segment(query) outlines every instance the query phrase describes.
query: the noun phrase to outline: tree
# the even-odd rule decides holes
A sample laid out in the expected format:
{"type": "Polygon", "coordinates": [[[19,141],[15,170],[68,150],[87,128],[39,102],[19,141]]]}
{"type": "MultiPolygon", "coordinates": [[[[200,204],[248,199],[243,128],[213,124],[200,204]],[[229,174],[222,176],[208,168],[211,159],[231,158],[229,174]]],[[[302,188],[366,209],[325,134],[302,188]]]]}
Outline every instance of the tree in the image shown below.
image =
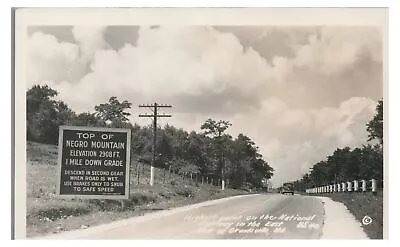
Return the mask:
{"type": "Polygon", "coordinates": [[[236,139],[232,143],[231,156],[230,154],[231,161],[234,167],[231,176],[231,184],[234,188],[238,188],[245,185],[248,181],[252,174],[252,163],[255,159],[259,157],[259,155],[257,152],[257,147],[255,147],[255,143],[248,137],[240,133],[236,139]]]}
{"type": "Polygon", "coordinates": [[[230,159],[233,166],[232,172],[231,176],[232,186],[238,188],[246,185],[246,183],[250,183],[252,186],[259,187],[264,187],[264,182],[270,179],[273,175],[274,170],[267,162],[263,160],[262,156],[259,152],[259,149],[251,138],[241,133],[232,141],[232,151],[230,155],[230,159]]]}
{"type": "Polygon", "coordinates": [[[214,138],[222,139],[228,136],[224,133],[232,124],[228,121],[222,120],[216,121],[209,118],[209,119],[205,120],[207,121],[201,125],[201,130],[204,130],[204,134],[207,136],[211,136],[209,137],[214,138]]]}
{"type": "Polygon", "coordinates": [[[262,159],[260,158],[256,158],[252,163],[252,176],[250,176],[250,180],[249,181],[253,186],[257,187],[261,187],[263,186],[262,181],[265,179],[269,179],[272,177],[274,169],[268,165],[269,164],[262,159]]]}
{"type": "Polygon", "coordinates": [[[57,126],[59,126],[65,124],[70,124],[76,116],[75,112],[70,109],[69,106],[62,101],[58,101],[56,102],[55,103],[55,110],[57,114],[57,118],[56,122],[57,126]]]}
{"type": "Polygon", "coordinates": [[[28,120],[27,128],[28,136],[28,140],[50,144],[56,144],[58,139],[57,111],[55,111],[54,104],[50,102],[42,102],[37,110],[28,120]]]}
{"type": "Polygon", "coordinates": [[[54,104],[55,100],[51,99],[59,93],[46,85],[42,86],[38,85],[35,85],[27,91],[26,96],[26,104],[27,136],[28,140],[38,141],[42,141],[46,135],[44,132],[46,128],[53,128],[54,122],[53,124],[52,120],[55,116],[54,104]]]}
{"type": "Polygon", "coordinates": [[[76,126],[84,126],[97,127],[95,126],[101,127],[105,127],[106,125],[105,121],[104,121],[98,117],[97,117],[95,113],[85,112],[83,113],[81,113],[74,118],[71,122],[71,125],[76,126]]]}
{"type": "Polygon", "coordinates": [[[209,169],[208,168],[207,164],[210,163],[209,158],[209,156],[207,152],[207,146],[209,142],[208,138],[195,132],[196,131],[192,131],[189,135],[188,138],[187,153],[187,157],[191,163],[196,165],[199,169],[202,174],[203,174],[207,173],[209,169]]]}
{"type": "Polygon", "coordinates": [[[27,120],[31,119],[34,114],[39,111],[40,106],[45,103],[50,103],[54,104],[55,102],[52,98],[58,95],[58,92],[53,89],[52,89],[46,85],[42,86],[38,85],[34,85],[32,88],[27,91],[26,96],[27,118],[27,120]]]}
{"type": "Polygon", "coordinates": [[[373,139],[377,139],[379,140],[381,145],[383,145],[383,99],[379,100],[377,105],[376,108],[376,113],[372,120],[367,124],[368,137],[368,141],[375,140],[373,139]]]}
{"type": "Polygon", "coordinates": [[[369,179],[373,178],[379,180],[383,180],[383,99],[380,99],[376,107],[376,113],[372,120],[367,123],[368,141],[379,139],[379,144],[373,145],[369,144],[352,150],[348,147],[336,149],[332,155],[328,156],[326,160],[316,163],[312,168],[309,174],[305,175],[295,183],[298,188],[307,188],[324,185],[330,183],[337,183],[347,181],[351,181],[355,179],[369,179]]]}
{"type": "Polygon", "coordinates": [[[333,154],[327,157],[326,164],[327,164],[326,169],[327,182],[337,182],[345,180],[348,176],[346,168],[349,164],[348,164],[351,151],[349,147],[346,147],[342,149],[338,148],[333,152],[333,154]]]}
{"type": "Polygon", "coordinates": [[[225,132],[232,124],[228,121],[221,120],[217,121],[213,120],[209,118],[206,122],[201,125],[201,130],[205,131],[204,132],[204,135],[208,136],[213,139],[213,140],[217,147],[217,153],[218,163],[217,168],[222,180],[226,179],[225,178],[224,173],[224,145],[223,147],[224,142],[230,139],[231,137],[227,134],[225,132]]]}
{"type": "Polygon", "coordinates": [[[163,132],[161,132],[158,138],[157,142],[158,152],[158,156],[156,160],[156,165],[160,167],[165,167],[169,166],[171,161],[173,157],[173,149],[171,143],[171,138],[163,132]]]}
{"type": "Polygon", "coordinates": [[[360,167],[360,178],[364,178],[362,179],[368,178],[383,179],[383,153],[382,148],[378,145],[373,146],[371,145],[364,145],[361,149],[361,154],[360,161],[362,165],[360,167]]]}
{"type": "Polygon", "coordinates": [[[146,135],[144,134],[146,131],[145,127],[142,128],[141,126],[136,123],[132,126],[131,131],[132,138],[131,141],[132,152],[136,154],[137,155],[141,155],[145,146],[147,139],[146,140],[146,135]]]}
{"type": "Polygon", "coordinates": [[[75,114],[68,106],[68,105],[61,101],[57,101],[52,99],[59,94],[56,90],[52,89],[46,85],[43,86],[35,85],[27,91],[26,96],[27,112],[26,116],[27,124],[27,139],[29,140],[51,144],[56,144],[58,140],[58,128],[60,125],[69,124],[75,118],[75,114]]]}
{"type": "Polygon", "coordinates": [[[304,192],[304,189],[327,184],[356,180],[373,178],[379,180],[383,180],[383,152],[381,146],[377,144],[373,146],[369,144],[368,145],[364,145],[360,148],[355,148],[352,150],[348,147],[341,149],[336,149],[332,155],[328,156],[326,160],[316,163],[312,168],[309,174],[305,174],[300,180],[296,181],[296,189],[301,188],[304,192]]]}
{"type": "Polygon", "coordinates": [[[126,112],[127,109],[130,109],[132,104],[125,100],[122,102],[118,101],[118,99],[114,96],[113,96],[109,99],[108,103],[97,105],[95,106],[96,116],[110,125],[114,127],[124,127],[129,123],[129,119],[127,117],[131,115],[129,112],[126,112]]]}

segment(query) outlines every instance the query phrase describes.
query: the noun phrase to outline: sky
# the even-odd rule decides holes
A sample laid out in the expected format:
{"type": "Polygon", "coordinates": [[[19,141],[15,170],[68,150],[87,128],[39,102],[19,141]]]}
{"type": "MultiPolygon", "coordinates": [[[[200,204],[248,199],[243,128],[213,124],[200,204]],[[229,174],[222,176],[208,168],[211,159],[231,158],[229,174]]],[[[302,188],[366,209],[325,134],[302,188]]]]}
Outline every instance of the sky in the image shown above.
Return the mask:
{"type": "Polygon", "coordinates": [[[58,98],[64,101],[77,113],[94,111],[94,106],[108,101],[111,96],[117,96],[119,100],[127,100],[132,103],[131,123],[150,124],[149,119],[137,118],[145,110],[137,108],[139,104],[159,103],[173,105],[164,113],[170,113],[174,117],[158,121],[163,125],[168,123],[188,131],[200,131],[201,124],[208,118],[228,120],[233,124],[227,131],[234,136],[243,133],[254,140],[265,160],[276,170],[271,182],[276,185],[300,178],[317,162],[324,159],[337,148],[348,146],[357,147],[367,142],[366,124],[374,115],[377,102],[383,96],[383,81],[382,30],[378,27],[364,26],[193,26],[30,26],[27,31],[27,90],[35,84],[48,85],[59,92],[58,98]]]}

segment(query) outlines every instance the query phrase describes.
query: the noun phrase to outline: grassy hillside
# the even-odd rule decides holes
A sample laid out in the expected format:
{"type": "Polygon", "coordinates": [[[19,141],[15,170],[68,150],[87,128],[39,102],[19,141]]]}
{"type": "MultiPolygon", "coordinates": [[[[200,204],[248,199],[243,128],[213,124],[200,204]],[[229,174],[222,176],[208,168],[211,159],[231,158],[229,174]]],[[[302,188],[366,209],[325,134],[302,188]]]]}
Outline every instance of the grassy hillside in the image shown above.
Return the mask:
{"type": "Polygon", "coordinates": [[[363,224],[362,226],[364,230],[369,237],[373,239],[383,239],[383,197],[382,190],[375,195],[371,193],[337,193],[329,195],[332,199],[332,200],[344,203],[348,209],[356,218],[360,223],[366,215],[372,218],[372,223],[365,225],[363,224]]]}
{"type": "Polygon", "coordinates": [[[148,184],[150,176],[150,166],[138,164],[133,157],[131,162],[130,183],[130,199],[125,201],[125,208],[122,209],[120,201],[108,200],[59,199],[56,194],[57,172],[57,146],[28,142],[27,148],[27,236],[31,237],[50,233],[88,227],[134,216],[142,215],[147,212],[166,209],[218,198],[248,193],[246,191],[229,189],[222,191],[216,186],[205,184],[201,184],[201,180],[196,181],[186,178],[184,179],[178,175],[166,172],[164,181],[164,170],[155,168],[155,184],[152,188],[148,184]]]}

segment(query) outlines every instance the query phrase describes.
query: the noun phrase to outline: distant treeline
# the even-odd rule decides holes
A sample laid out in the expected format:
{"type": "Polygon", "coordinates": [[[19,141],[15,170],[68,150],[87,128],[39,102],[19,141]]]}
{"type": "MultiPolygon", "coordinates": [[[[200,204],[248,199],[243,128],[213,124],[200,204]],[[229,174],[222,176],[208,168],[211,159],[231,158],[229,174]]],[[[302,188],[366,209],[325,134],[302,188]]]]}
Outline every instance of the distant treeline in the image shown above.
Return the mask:
{"type": "MultiPolygon", "coordinates": [[[[265,187],[265,181],[272,177],[274,169],[264,160],[256,145],[248,136],[241,134],[234,138],[225,132],[231,125],[230,121],[207,119],[201,126],[202,132],[198,133],[194,131],[190,132],[167,125],[162,128],[158,126],[157,133],[157,147],[156,166],[182,173],[195,173],[220,179],[229,179],[230,187],[237,188],[245,186],[256,187],[265,187]]],[[[123,128],[130,128],[132,132],[132,156],[140,162],[150,164],[152,148],[152,127],[129,123],[129,113],[125,111],[130,108],[132,104],[125,100],[121,102],[115,97],[111,97],[107,103],[94,106],[94,111],[77,114],[62,101],[54,99],[58,92],[47,86],[35,85],[26,92],[27,102],[27,140],[50,144],[57,144],[59,127],[61,125],[123,128]]]]}
{"type": "Polygon", "coordinates": [[[366,125],[366,129],[369,135],[368,140],[369,141],[375,142],[375,144],[370,143],[366,145],[352,149],[348,147],[335,149],[335,151],[324,160],[314,164],[309,173],[303,175],[301,179],[294,182],[296,190],[303,191],[307,188],[309,188],[342,182],[365,179],[377,179],[382,186],[383,174],[383,100],[380,100],[376,108],[376,113],[372,120],[366,125]]]}

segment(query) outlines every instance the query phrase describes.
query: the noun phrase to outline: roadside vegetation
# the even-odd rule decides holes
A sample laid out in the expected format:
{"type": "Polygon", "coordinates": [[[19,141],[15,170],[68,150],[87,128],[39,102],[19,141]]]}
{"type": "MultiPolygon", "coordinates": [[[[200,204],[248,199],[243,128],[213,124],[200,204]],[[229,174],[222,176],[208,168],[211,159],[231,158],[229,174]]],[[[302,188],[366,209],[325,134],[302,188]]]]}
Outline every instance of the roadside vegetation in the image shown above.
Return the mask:
{"type": "Polygon", "coordinates": [[[129,120],[132,103],[125,100],[121,101],[112,95],[107,102],[94,106],[93,112],[76,113],[64,102],[56,99],[58,92],[46,86],[35,85],[27,91],[27,195],[27,235],[31,237],[49,233],[89,227],[95,225],[146,213],[224,197],[247,193],[262,189],[266,186],[266,181],[272,177],[274,169],[263,158],[251,138],[243,134],[233,137],[227,133],[231,123],[225,120],[206,119],[200,126],[201,132],[188,132],[170,125],[157,126],[157,152],[155,166],[155,186],[149,186],[151,159],[152,155],[152,127],[133,124],[129,120]],[[106,200],[60,199],[56,194],[58,164],[57,160],[58,152],[57,148],[58,130],[60,125],[123,128],[130,128],[132,134],[131,139],[130,192],[129,201],[106,200]],[[222,180],[227,181],[227,187],[223,192],[219,186],[222,180]]]}
{"type": "Polygon", "coordinates": [[[380,100],[376,108],[376,114],[370,122],[365,126],[369,136],[367,144],[351,149],[350,147],[338,148],[324,160],[320,161],[313,165],[309,172],[303,175],[303,177],[299,180],[293,182],[297,191],[305,191],[305,189],[330,184],[365,179],[367,180],[376,179],[379,183],[380,190],[383,186],[383,113],[383,100],[380,100]]]}
{"type": "Polygon", "coordinates": [[[124,209],[120,201],[108,200],[60,199],[56,194],[57,172],[57,146],[32,142],[27,142],[27,149],[27,230],[27,236],[31,237],[77,229],[82,229],[92,226],[147,213],[225,197],[249,193],[248,190],[226,188],[223,192],[219,186],[203,183],[199,180],[177,174],[167,172],[164,180],[164,169],[155,168],[155,179],[156,183],[152,188],[148,185],[150,174],[150,167],[145,164],[137,164],[137,161],[132,160],[130,179],[131,185],[129,200],[124,200],[124,209]],[[137,171],[135,167],[139,167],[139,182],[137,171]]]}
{"type": "Polygon", "coordinates": [[[383,239],[383,201],[388,199],[383,197],[384,184],[383,179],[383,152],[384,148],[383,135],[383,100],[380,100],[376,107],[376,114],[366,125],[366,129],[368,133],[368,143],[364,145],[352,149],[348,147],[338,148],[330,155],[326,159],[314,164],[309,173],[305,174],[301,179],[293,182],[296,190],[304,194],[306,189],[321,186],[356,180],[364,180],[376,179],[378,182],[378,193],[374,195],[371,191],[367,192],[342,192],[317,194],[320,196],[327,196],[336,201],[344,203],[348,209],[356,218],[361,223],[364,217],[368,216],[372,218],[372,223],[366,225],[362,224],[364,230],[371,239],[383,239]]]}
{"type": "Polygon", "coordinates": [[[347,208],[356,218],[361,223],[365,233],[372,239],[383,239],[383,194],[381,190],[375,195],[370,192],[366,193],[337,193],[328,195],[330,198],[335,201],[344,203],[347,208]],[[370,224],[362,224],[364,217],[371,217],[372,221],[370,224]]]}
{"type": "MultiPolygon", "coordinates": [[[[246,186],[258,188],[264,186],[264,182],[272,177],[274,169],[262,157],[255,142],[249,137],[242,133],[234,138],[226,132],[231,125],[230,121],[209,119],[205,119],[203,123],[199,123],[200,132],[188,131],[170,125],[158,126],[156,143],[157,151],[155,166],[164,169],[171,170],[176,173],[212,177],[215,182],[221,179],[228,180],[231,188],[239,188],[246,186]]],[[[148,126],[141,126],[136,123],[132,124],[128,118],[131,114],[128,110],[132,109],[132,103],[125,100],[120,101],[114,96],[110,97],[108,102],[94,106],[94,112],[76,113],[67,105],[63,101],[55,100],[58,92],[46,86],[35,85],[27,91],[27,140],[40,143],[57,145],[59,125],[123,128],[130,128],[132,133],[131,144],[131,155],[141,162],[150,165],[152,155],[152,127],[150,121],[148,126]]]]}

